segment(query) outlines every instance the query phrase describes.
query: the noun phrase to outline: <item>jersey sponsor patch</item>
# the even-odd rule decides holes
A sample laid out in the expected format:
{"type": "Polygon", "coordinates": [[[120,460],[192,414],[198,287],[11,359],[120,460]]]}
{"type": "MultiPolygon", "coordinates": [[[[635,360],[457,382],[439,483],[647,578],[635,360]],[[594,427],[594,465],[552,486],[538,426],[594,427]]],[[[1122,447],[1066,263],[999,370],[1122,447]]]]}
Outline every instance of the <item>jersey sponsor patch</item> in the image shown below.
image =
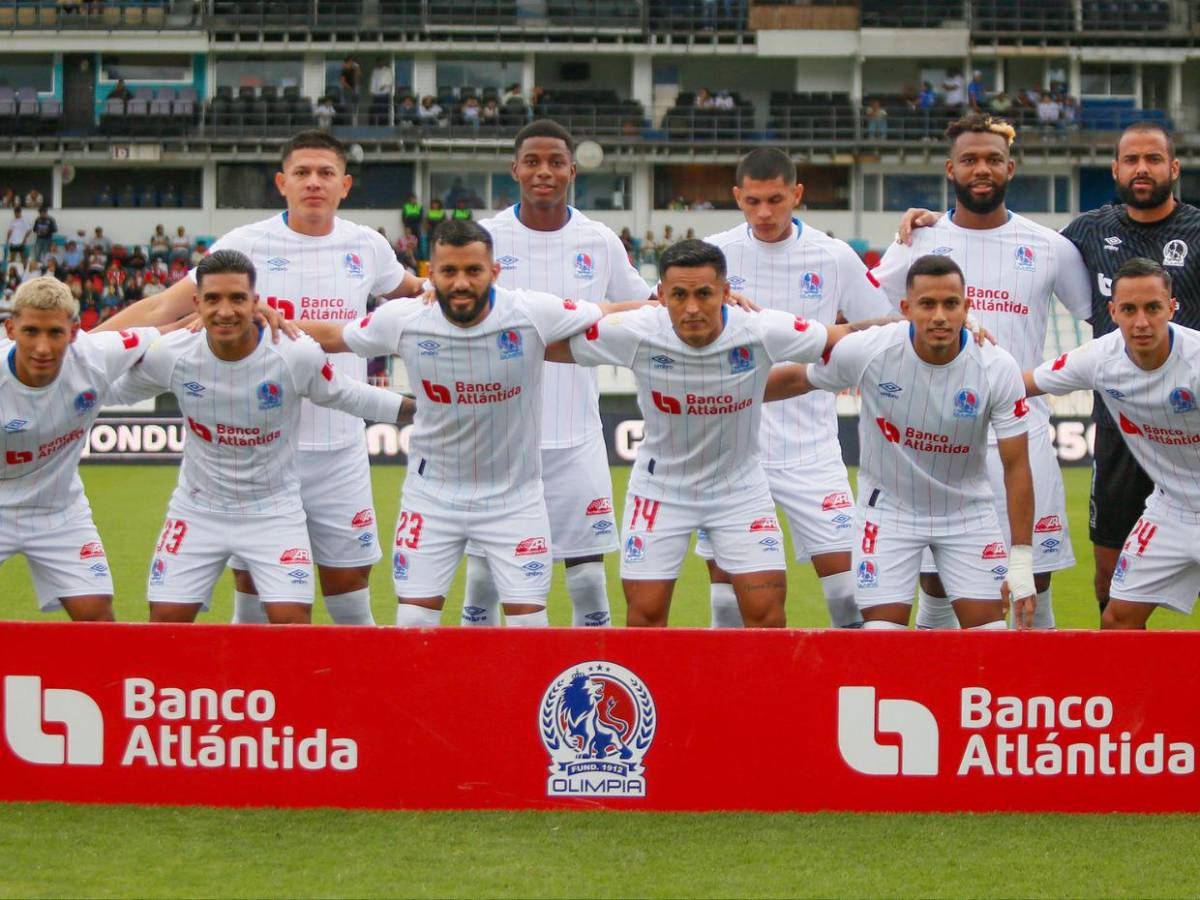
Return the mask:
{"type": "Polygon", "coordinates": [[[1029,411],[1029,406],[1027,400],[1024,398],[1020,398],[1014,402],[1014,416],[1017,418],[1023,418],[1029,411]]]}
{"type": "Polygon", "coordinates": [[[822,502],[822,511],[827,511],[850,508],[852,504],[850,493],[843,491],[827,494],[822,502]]]}
{"type": "Polygon", "coordinates": [[[857,571],[857,587],[861,589],[869,589],[878,586],[878,572],[876,564],[870,560],[862,560],[859,565],[857,571]]]}
{"type": "Polygon", "coordinates": [[[542,554],[547,553],[547,542],[545,537],[530,537],[519,541],[514,550],[515,555],[520,556],[542,554]]]}
{"type": "Polygon", "coordinates": [[[364,508],[355,513],[350,524],[352,528],[366,528],[371,526],[376,522],[372,508],[364,508]]]}
{"type": "Polygon", "coordinates": [[[103,546],[100,541],[89,541],[82,545],[79,555],[80,560],[86,559],[101,558],[106,556],[103,546]]]}
{"type": "Polygon", "coordinates": [[[612,499],[608,497],[602,497],[591,500],[586,509],[586,515],[590,516],[599,515],[610,515],[613,511],[612,499]]]}
{"type": "Polygon", "coordinates": [[[138,334],[134,332],[122,330],[119,333],[122,339],[123,347],[126,349],[135,349],[139,344],[140,340],[138,334]]]}
{"type": "Polygon", "coordinates": [[[304,548],[292,548],[284,551],[280,556],[279,563],[286,565],[292,565],[311,564],[311,556],[309,551],[304,548]]]}
{"type": "Polygon", "coordinates": [[[779,527],[775,517],[761,517],[752,521],[749,527],[749,532],[760,532],[764,531],[779,532],[779,527]]]}
{"type": "Polygon", "coordinates": [[[997,559],[1003,559],[1007,556],[1005,544],[1001,541],[996,541],[988,544],[984,547],[981,554],[981,558],[986,560],[997,559]]]}
{"type": "Polygon", "coordinates": [[[1061,518],[1057,515],[1049,515],[1040,518],[1035,524],[1034,529],[1035,533],[1061,532],[1063,529],[1061,518]]]}

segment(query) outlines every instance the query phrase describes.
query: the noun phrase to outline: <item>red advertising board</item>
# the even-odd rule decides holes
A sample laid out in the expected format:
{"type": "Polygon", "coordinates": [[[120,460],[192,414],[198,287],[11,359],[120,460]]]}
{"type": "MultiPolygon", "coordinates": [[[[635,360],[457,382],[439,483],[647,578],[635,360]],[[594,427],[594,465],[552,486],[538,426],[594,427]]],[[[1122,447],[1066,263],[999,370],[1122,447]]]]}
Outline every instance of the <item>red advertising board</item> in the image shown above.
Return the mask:
{"type": "Polygon", "coordinates": [[[0,623],[4,742],[0,746],[0,799],[227,805],[455,808],[706,810],[939,810],[1200,811],[1196,750],[1200,736],[1200,636],[1186,633],[1109,634],[1087,633],[1005,634],[580,629],[516,630],[28,624],[0,623]]]}

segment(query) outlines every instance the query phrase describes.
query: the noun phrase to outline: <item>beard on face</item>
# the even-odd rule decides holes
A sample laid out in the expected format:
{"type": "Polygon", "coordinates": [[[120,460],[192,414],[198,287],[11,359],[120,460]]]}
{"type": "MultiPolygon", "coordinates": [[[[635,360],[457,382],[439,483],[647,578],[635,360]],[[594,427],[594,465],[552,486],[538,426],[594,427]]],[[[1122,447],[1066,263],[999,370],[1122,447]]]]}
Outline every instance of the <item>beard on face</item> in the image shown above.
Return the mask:
{"type": "Polygon", "coordinates": [[[490,295],[490,288],[479,295],[469,295],[474,297],[475,303],[465,311],[460,312],[451,307],[451,297],[454,296],[439,289],[435,289],[437,301],[444,315],[448,320],[460,324],[470,323],[478,317],[487,303],[490,295]]]}
{"type": "Polygon", "coordinates": [[[1157,208],[1165,203],[1173,192],[1176,182],[1172,179],[1162,182],[1154,182],[1154,188],[1149,195],[1144,198],[1139,198],[1133,189],[1131,180],[1127,185],[1117,181],[1116,186],[1117,193],[1122,203],[1135,209],[1144,210],[1157,208]]]}
{"type": "Polygon", "coordinates": [[[993,183],[993,189],[990,196],[983,198],[976,197],[971,192],[972,182],[963,184],[951,179],[956,195],[957,204],[974,214],[985,215],[993,212],[1004,203],[1007,189],[1009,182],[993,183]]]}

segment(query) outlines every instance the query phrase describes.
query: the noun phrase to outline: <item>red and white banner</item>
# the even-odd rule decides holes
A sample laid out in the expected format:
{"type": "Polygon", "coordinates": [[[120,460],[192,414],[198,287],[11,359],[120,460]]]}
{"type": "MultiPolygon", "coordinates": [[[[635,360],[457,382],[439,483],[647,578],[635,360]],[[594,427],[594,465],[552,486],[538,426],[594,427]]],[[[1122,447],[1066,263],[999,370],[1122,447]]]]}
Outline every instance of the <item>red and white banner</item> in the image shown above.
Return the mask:
{"type": "Polygon", "coordinates": [[[1017,634],[595,630],[373,629],[3,623],[0,628],[4,744],[0,745],[0,799],[179,804],[412,808],[610,808],[656,810],[933,810],[1200,811],[1196,750],[1200,736],[1200,635],[1185,633],[1106,634],[1085,633],[1017,634]]]}

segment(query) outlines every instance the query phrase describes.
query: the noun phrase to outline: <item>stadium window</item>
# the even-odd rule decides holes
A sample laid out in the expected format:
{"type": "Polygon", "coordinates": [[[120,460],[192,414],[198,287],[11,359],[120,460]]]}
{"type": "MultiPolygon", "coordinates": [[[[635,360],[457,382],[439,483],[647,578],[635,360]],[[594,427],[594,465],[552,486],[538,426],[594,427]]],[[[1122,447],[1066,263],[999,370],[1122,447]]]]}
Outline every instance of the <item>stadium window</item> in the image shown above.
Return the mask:
{"type": "Polygon", "coordinates": [[[1050,176],[1038,175],[1020,175],[1013,179],[1008,188],[1006,197],[1007,207],[1016,212],[1022,214],[1050,212],[1050,199],[1051,181],[1050,176]]]}
{"type": "Polygon", "coordinates": [[[1071,178],[1067,175],[1056,175],[1054,178],[1054,212],[1059,213],[1071,213],[1071,178]]]}
{"type": "Polygon", "coordinates": [[[216,204],[218,208],[231,209],[283,209],[285,204],[274,184],[274,175],[278,170],[278,165],[273,163],[222,163],[217,165],[216,204]]]}
{"type": "Polygon", "coordinates": [[[862,178],[862,190],[861,207],[864,212],[881,212],[881,200],[882,176],[878,174],[864,174],[862,178]]]}
{"type": "Polygon", "coordinates": [[[945,179],[942,175],[923,175],[889,174],[883,176],[883,210],[888,211],[903,211],[915,207],[939,210],[946,208],[943,191],[945,179]]]}
{"type": "Polygon", "coordinates": [[[1179,189],[1180,199],[1187,203],[1194,205],[1200,204],[1200,173],[1194,172],[1189,172],[1185,169],[1181,174],[1179,181],[1179,189]]]}
{"type": "Polygon", "coordinates": [[[71,183],[62,184],[63,208],[200,208],[202,204],[202,170],[198,168],[156,168],[78,167],[71,183]]]}
{"type": "Polygon", "coordinates": [[[303,76],[303,60],[296,58],[260,57],[256,58],[218,58],[216,65],[216,87],[260,87],[264,85],[270,85],[282,88],[301,85],[303,76]]]}
{"type": "Polygon", "coordinates": [[[409,163],[375,163],[373,164],[351,165],[349,171],[354,180],[352,190],[340,206],[344,209],[399,209],[414,191],[414,166],[409,163]]]}
{"type": "Polygon", "coordinates": [[[15,90],[24,87],[33,87],[39,92],[52,92],[54,88],[54,58],[49,55],[39,55],[9,54],[0,55],[0,86],[9,87],[15,90]]]}
{"type": "Polygon", "coordinates": [[[630,179],[628,175],[613,173],[590,173],[578,175],[576,179],[574,205],[581,210],[622,210],[630,208],[630,179]]]}
{"type": "Polygon", "coordinates": [[[467,86],[478,88],[505,88],[514,83],[521,83],[523,76],[523,61],[519,59],[501,60],[458,59],[438,60],[436,67],[436,82],[439,94],[444,87],[454,90],[467,86]]]}
{"type": "Polygon", "coordinates": [[[1088,96],[1131,97],[1136,95],[1134,66],[1130,64],[1100,63],[1084,63],[1081,67],[1081,95],[1088,96]]]}
{"type": "Polygon", "coordinates": [[[670,209],[678,210],[697,209],[736,209],[731,191],[734,181],[735,165],[697,164],[680,165],[655,165],[654,170],[654,208],[659,210],[670,209]]]}
{"type": "Polygon", "coordinates": [[[193,75],[193,65],[192,56],[185,54],[104,54],[101,60],[99,79],[101,83],[123,80],[127,82],[191,82],[193,75]]]}
{"type": "Polygon", "coordinates": [[[430,175],[431,197],[441,200],[446,209],[456,208],[460,199],[465,199],[467,207],[474,210],[488,209],[487,195],[491,178],[488,173],[478,172],[464,174],[460,173],[438,172],[430,175]]]}
{"type": "MultiPolygon", "coordinates": [[[[490,208],[494,210],[500,210],[508,208],[519,201],[519,187],[508,172],[502,173],[493,173],[490,177],[491,194],[490,199],[490,208]]],[[[578,207],[578,203],[574,204],[578,207]]]]}
{"type": "Polygon", "coordinates": [[[48,167],[42,168],[23,168],[11,166],[6,166],[5,170],[0,177],[0,194],[5,194],[10,188],[16,197],[24,198],[32,189],[36,189],[42,196],[48,198],[52,196],[52,169],[48,167]]]}

